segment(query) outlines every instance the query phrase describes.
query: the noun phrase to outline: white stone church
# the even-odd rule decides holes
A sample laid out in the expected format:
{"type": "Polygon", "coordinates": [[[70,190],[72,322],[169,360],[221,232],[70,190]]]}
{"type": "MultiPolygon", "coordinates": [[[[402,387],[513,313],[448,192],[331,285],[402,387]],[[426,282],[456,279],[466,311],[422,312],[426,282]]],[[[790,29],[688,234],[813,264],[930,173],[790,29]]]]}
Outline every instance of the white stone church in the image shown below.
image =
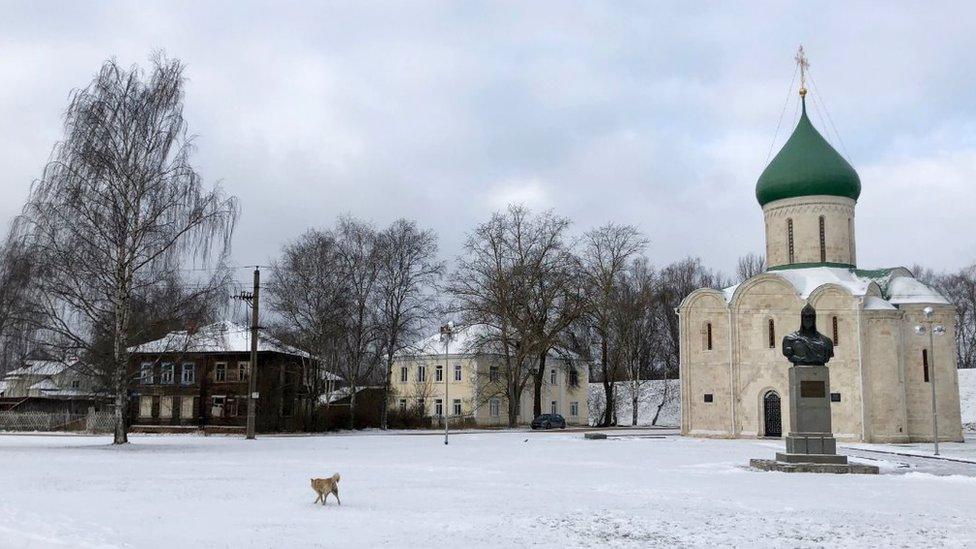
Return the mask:
{"type": "Polygon", "coordinates": [[[816,130],[806,115],[805,90],[801,89],[802,115],[792,135],[759,178],[755,193],[764,213],[767,271],[725,290],[698,289],[680,304],[681,432],[686,435],[708,437],[750,437],[781,436],[789,426],[788,362],[781,352],[782,337],[798,329],[800,309],[808,302],[817,310],[817,330],[833,339],[836,355],[829,363],[833,432],[839,440],[873,442],[932,441],[932,381],[936,383],[940,441],[963,441],[954,338],[954,307],[936,291],[920,282],[906,268],[860,269],[856,262],[855,209],[862,185],[855,170],[816,130]],[[926,306],[934,308],[934,321],[945,326],[946,334],[935,338],[935,349],[928,349],[929,339],[914,333],[926,306]]]}

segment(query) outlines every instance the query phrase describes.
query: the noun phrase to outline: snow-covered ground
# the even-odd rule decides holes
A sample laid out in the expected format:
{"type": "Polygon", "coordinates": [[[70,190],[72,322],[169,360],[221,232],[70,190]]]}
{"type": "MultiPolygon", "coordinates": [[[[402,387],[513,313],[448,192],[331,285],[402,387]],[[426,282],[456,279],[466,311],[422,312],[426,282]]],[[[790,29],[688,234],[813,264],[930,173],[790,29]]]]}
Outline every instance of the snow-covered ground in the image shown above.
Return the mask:
{"type": "Polygon", "coordinates": [[[233,437],[139,436],[128,447],[112,447],[106,437],[0,435],[0,547],[360,547],[364,546],[417,547],[735,546],[848,547],[976,546],[975,477],[935,476],[881,461],[885,475],[865,476],[760,473],[743,468],[751,457],[771,457],[782,442],[685,439],[677,436],[593,441],[571,432],[498,432],[456,435],[446,448],[440,436],[423,434],[384,435],[375,433],[301,437],[264,437],[252,442],[233,437]],[[315,506],[308,478],[341,473],[342,506],[315,506]]]}
{"type": "MultiPolygon", "coordinates": [[[[680,380],[649,380],[642,383],[639,390],[638,407],[638,426],[651,426],[658,407],[667,394],[667,401],[661,410],[656,426],[676,426],[680,424],[680,380]],[[669,392],[665,393],[665,382],[669,385],[669,392]]],[[[618,424],[622,426],[627,425],[632,425],[632,410],[631,385],[626,382],[617,382],[616,387],[618,424]]],[[[603,384],[591,382],[588,387],[589,399],[590,425],[599,425],[605,406],[605,394],[603,384]]]]}

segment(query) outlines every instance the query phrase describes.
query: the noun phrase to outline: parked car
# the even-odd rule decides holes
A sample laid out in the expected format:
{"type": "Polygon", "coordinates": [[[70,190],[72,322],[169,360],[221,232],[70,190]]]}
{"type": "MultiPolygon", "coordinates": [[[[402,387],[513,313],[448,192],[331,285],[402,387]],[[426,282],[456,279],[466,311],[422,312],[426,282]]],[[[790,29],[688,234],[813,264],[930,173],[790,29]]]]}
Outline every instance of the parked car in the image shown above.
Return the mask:
{"type": "Polygon", "coordinates": [[[532,429],[550,429],[558,427],[562,429],[566,429],[566,422],[564,417],[559,414],[541,414],[532,421],[531,426],[532,429]]]}

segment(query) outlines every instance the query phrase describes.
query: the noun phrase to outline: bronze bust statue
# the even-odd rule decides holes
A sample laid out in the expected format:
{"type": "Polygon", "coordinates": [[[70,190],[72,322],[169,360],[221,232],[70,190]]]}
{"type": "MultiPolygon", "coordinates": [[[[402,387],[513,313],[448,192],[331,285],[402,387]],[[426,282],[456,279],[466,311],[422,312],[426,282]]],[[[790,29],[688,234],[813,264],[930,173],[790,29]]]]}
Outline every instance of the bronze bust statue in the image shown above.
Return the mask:
{"type": "Polygon", "coordinates": [[[833,356],[833,341],[816,330],[816,310],[808,303],[801,311],[801,326],[799,330],[784,337],[782,345],[783,354],[793,365],[825,365],[833,356]]]}

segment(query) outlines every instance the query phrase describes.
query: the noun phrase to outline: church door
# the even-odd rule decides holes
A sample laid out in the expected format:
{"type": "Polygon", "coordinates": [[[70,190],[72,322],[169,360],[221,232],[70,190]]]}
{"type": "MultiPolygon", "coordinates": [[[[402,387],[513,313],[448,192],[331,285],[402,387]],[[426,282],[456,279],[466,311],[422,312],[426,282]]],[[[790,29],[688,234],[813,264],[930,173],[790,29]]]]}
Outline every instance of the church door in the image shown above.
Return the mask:
{"type": "Polygon", "coordinates": [[[782,437],[781,407],[781,400],[778,394],[773,391],[769,391],[764,397],[764,434],[768,437],[782,437]]]}

